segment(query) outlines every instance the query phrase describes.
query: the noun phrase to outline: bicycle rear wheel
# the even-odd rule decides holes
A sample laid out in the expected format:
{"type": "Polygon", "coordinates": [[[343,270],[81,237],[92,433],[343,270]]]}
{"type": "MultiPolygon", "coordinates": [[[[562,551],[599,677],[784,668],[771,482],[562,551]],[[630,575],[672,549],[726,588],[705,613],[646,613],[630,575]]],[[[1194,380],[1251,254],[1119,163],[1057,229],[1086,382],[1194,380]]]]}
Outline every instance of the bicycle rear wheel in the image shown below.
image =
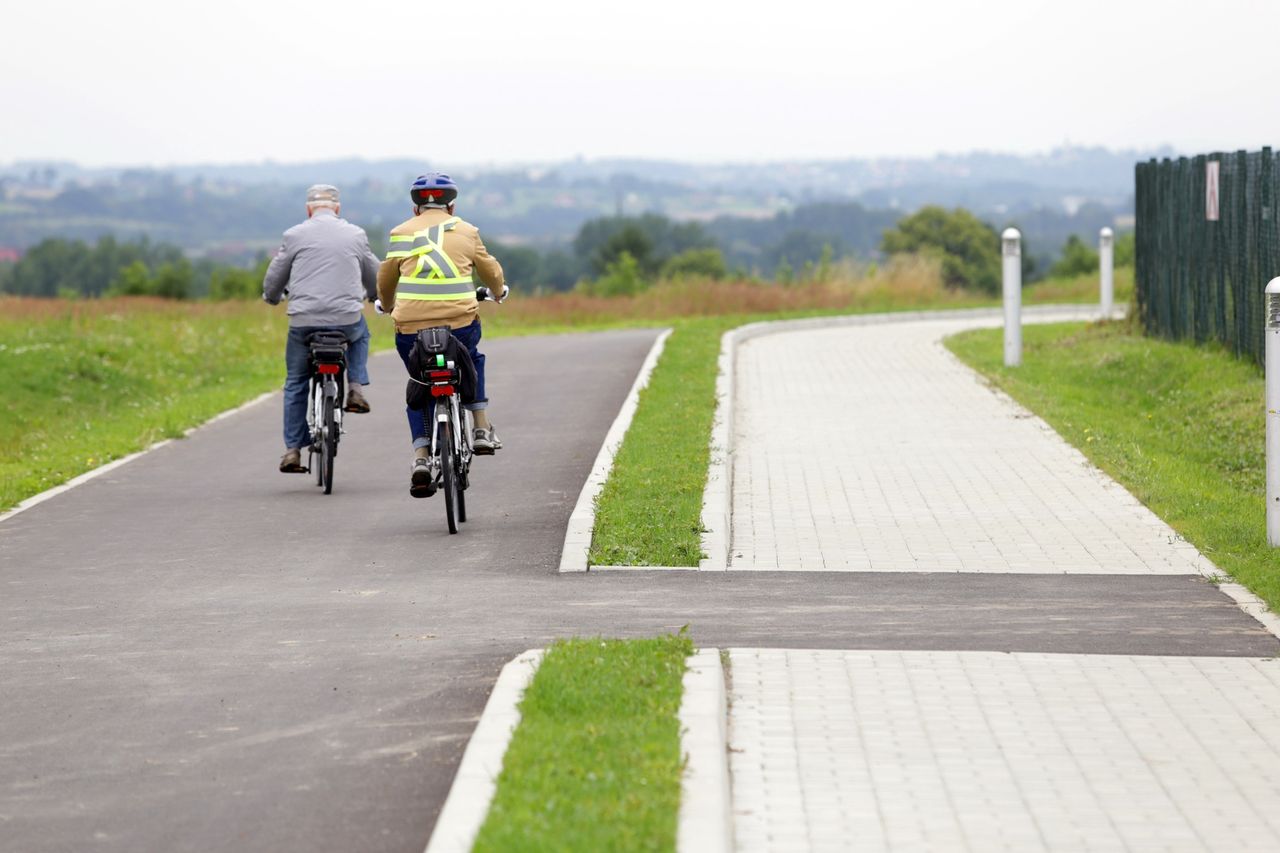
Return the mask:
{"type": "Polygon", "coordinates": [[[323,408],[324,417],[323,424],[324,435],[322,440],[321,465],[323,476],[324,493],[329,495],[332,491],[334,470],[334,459],[336,452],[337,429],[334,412],[335,399],[326,395],[323,408]]]}
{"type": "Polygon", "coordinates": [[[442,489],[446,510],[447,523],[450,534],[456,534],[458,530],[458,484],[456,474],[456,455],[453,444],[451,426],[447,420],[438,424],[438,443],[440,454],[439,458],[442,474],[442,489]]]}
{"type": "Polygon", "coordinates": [[[465,488],[463,486],[463,480],[460,473],[455,479],[458,483],[457,494],[457,509],[459,522],[466,522],[465,488]]]}
{"type": "Polygon", "coordinates": [[[308,426],[310,443],[307,448],[308,454],[308,469],[314,476],[316,486],[322,487],[324,483],[324,474],[322,461],[323,455],[323,446],[318,438],[321,433],[320,411],[318,411],[317,401],[322,390],[313,376],[308,401],[308,426]]]}

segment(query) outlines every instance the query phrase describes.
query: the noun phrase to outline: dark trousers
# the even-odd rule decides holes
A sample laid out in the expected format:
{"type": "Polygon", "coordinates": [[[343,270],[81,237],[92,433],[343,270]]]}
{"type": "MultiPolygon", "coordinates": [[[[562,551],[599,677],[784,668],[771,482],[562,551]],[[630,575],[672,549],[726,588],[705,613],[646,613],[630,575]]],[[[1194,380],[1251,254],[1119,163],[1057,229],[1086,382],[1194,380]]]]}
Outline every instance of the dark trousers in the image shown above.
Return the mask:
{"type": "Polygon", "coordinates": [[[313,332],[327,330],[342,332],[348,340],[347,365],[349,381],[368,385],[367,363],[370,334],[365,320],[362,316],[356,323],[344,326],[290,327],[286,345],[286,380],[284,388],[284,439],[286,448],[302,448],[313,443],[307,427],[307,404],[310,380],[310,356],[306,338],[313,332]]]}

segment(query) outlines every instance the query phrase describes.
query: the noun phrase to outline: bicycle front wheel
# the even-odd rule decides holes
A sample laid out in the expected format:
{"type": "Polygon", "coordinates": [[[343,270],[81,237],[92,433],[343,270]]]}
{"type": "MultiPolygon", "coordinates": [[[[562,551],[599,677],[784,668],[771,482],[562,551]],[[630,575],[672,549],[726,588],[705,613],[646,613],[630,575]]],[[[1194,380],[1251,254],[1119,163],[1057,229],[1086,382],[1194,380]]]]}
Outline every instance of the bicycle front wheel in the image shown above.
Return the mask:
{"type": "Polygon", "coordinates": [[[462,487],[462,480],[461,475],[455,478],[458,482],[457,495],[457,516],[459,522],[466,522],[465,488],[462,487]]]}
{"type": "Polygon", "coordinates": [[[438,424],[438,443],[442,476],[442,489],[446,510],[447,523],[450,534],[456,534],[458,530],[458,484],[456,474],[456,455],[452,438],[451,424],[447,421],[438,424]]]}

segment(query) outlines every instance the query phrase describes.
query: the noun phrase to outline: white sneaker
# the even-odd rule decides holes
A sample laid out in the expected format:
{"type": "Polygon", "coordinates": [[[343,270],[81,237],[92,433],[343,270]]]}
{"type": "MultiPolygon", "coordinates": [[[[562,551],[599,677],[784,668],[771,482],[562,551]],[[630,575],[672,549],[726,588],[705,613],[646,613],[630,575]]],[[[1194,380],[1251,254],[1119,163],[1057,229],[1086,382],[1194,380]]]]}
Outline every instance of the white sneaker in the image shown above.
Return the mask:
{"type": "Polygon", "coordinates": [[[475,455],[493,455],[500,444],[493,435],[492,427],[488,430],[481,428],[476,428],[473,433],[472,448],[475,455]]]}
{"type": "Polygon", "coordinates": [[[411,469],[411,482],[410,493],[412,497],[419,498],[431,497],[436,491],[435,477],[428,458],[415,456],[411,469]]]}

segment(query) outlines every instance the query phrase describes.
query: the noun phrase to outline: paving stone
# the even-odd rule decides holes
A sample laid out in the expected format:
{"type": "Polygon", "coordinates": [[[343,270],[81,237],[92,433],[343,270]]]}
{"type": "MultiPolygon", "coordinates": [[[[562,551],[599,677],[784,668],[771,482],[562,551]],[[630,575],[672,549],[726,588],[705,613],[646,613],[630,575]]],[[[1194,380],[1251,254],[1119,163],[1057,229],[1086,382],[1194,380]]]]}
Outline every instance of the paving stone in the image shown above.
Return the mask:
{"type": "Polygon", "coordinates": [[[737,350],[730,568],[815,571],[910,571],[1160,574],[1193,574],[1212,567],[1199,553],[1041,421],[989,387],[941,346],[941,337],[977,324],[972,320],[939,320],[786,332],[750,339],[737,350]],[[783,411],[781,388],[794,403],[783,411]]]}
{"type": "Polygon", "coordinates": [[[1280,659],[963,652],[845,651],[733,649],[731,653],[730,757],[736,841],[739,850],[1223,850],[1277,850],[1280,824],[1280,659]]]}

